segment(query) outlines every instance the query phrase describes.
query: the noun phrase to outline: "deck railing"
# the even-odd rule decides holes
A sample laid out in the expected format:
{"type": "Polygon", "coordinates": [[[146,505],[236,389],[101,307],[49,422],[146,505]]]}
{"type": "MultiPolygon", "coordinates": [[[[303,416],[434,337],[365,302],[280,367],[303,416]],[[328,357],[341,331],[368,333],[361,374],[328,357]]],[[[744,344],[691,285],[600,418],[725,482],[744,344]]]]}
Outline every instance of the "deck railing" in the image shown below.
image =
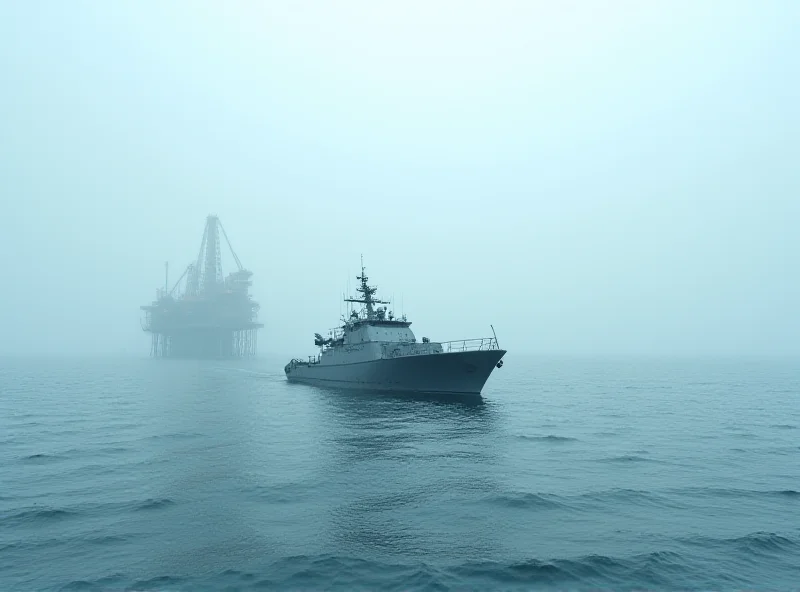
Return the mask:
{"type": "Polygon", "coordinates": [[[320,363],[320,355],[310,356],[306,359],[302,359],[296,358],[292,359],[287,366],[295,367],[301,365],[311,365],[320,363]]]}
{"type": "Polygon", "coordinates": [[[441,344],[443,352],[461,352],[472,351],[495,350],[499,349],[497,341],[494,337],[485,338],[472,339],[443,342],[441,344]]]}
{"type": "MultiPolygon", "coordinates": [[[[486,338],[460,340],[445,342],[434,342],[385,344],[382,353],[382,359],[391,358],[442,353],[451,353],[477,351],[499,350],[497,340],[493,337],[486,338]]],[[[292,359],[287,366],[310,365],[319,364],[322,356],[318,354],[307,359],[292,359]]]]}
{"type": "Polygon", "coordinates": [[[438,353],[451,353],[473,351],[498,350],[499,347],[495,338],[487,338],[460,340],[445,342],[430,342],[398,344],[386,344],[382,357],[387,358],[393,358],[420,355],[434,355],[438,353]]]}

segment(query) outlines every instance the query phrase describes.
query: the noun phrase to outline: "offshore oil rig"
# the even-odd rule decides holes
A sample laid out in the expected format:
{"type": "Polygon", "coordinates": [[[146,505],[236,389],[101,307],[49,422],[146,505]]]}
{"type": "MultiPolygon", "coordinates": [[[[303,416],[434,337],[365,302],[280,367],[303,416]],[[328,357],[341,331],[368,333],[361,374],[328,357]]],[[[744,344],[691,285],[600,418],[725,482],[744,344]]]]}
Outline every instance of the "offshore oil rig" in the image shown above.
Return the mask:
{"type": "Polygon", "coordinates": [[[217,216],[209,215],[207,219],[199,253],[196,262],[190,263],[173,287],[169,288],[169,270],[166,266],[164,287],[157,290],[156,299],[152,304],[140,307],[144,311],[143,330],[152,334],[151,356],[170,358],[217,359],[253,357],[257,350],[257,331],[264,325],[257,322],[258,305],[249,294],[252,272],[244,269],[229,240],[224,228],[217,216]],[[220,230],[238,269],[224,278],[221,263],[220,230]]]}

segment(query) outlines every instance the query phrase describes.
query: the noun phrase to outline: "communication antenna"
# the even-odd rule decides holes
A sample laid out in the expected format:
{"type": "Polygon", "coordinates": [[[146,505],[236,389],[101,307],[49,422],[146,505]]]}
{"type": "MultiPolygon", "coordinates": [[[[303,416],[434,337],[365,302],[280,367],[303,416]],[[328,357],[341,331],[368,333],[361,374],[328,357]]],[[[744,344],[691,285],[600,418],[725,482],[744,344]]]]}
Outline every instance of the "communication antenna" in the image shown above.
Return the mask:
{"type": "Polygon", "coordinates": [[[494,334],[495,343],[499,349],[499,343],[498,343],[495,331],[493,327],[494,326],[490,324],[491,330],[492,328],[493,336],[494,334]]]}

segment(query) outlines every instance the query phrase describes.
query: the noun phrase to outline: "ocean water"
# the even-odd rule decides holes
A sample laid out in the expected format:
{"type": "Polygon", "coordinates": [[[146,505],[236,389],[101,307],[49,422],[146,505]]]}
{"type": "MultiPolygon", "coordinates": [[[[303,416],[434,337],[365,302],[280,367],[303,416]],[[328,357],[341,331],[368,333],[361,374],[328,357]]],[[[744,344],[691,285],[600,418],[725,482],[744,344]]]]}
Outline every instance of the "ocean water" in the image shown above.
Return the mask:
{"type": "Polygon", "coordinates": [[[739,359],[594,359],[509,356],[488,382],[483,400],[439,400],[334,391],[284,382],[283,359],[270,358],[244,363],[206,363],[137,359],[0,360],[0,590],[296,590],[733,589],[800,589],[800,361],[739,359]]]}

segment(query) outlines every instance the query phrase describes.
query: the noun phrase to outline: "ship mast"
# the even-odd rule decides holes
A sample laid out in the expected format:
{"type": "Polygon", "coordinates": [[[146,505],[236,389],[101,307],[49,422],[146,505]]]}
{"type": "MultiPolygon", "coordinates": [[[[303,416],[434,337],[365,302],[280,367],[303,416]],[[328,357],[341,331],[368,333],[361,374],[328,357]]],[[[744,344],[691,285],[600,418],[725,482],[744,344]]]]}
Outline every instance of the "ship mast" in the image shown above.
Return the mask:
{"type": "Polygon", "coordinates": [[[373,305],[378,304],[389,304],[389,302],[374,298],[377,288],[368,285],[368,277],[365,272],[365,268],[363,262],[363,254],[361,257],[361,275],[356,277],[360,282],[360,286],[356,290],[363,296],[360,298],[346,298],[344,302],[359,303],[366,305],[367,320],[371,320],[377,318],[373,305]]]}

